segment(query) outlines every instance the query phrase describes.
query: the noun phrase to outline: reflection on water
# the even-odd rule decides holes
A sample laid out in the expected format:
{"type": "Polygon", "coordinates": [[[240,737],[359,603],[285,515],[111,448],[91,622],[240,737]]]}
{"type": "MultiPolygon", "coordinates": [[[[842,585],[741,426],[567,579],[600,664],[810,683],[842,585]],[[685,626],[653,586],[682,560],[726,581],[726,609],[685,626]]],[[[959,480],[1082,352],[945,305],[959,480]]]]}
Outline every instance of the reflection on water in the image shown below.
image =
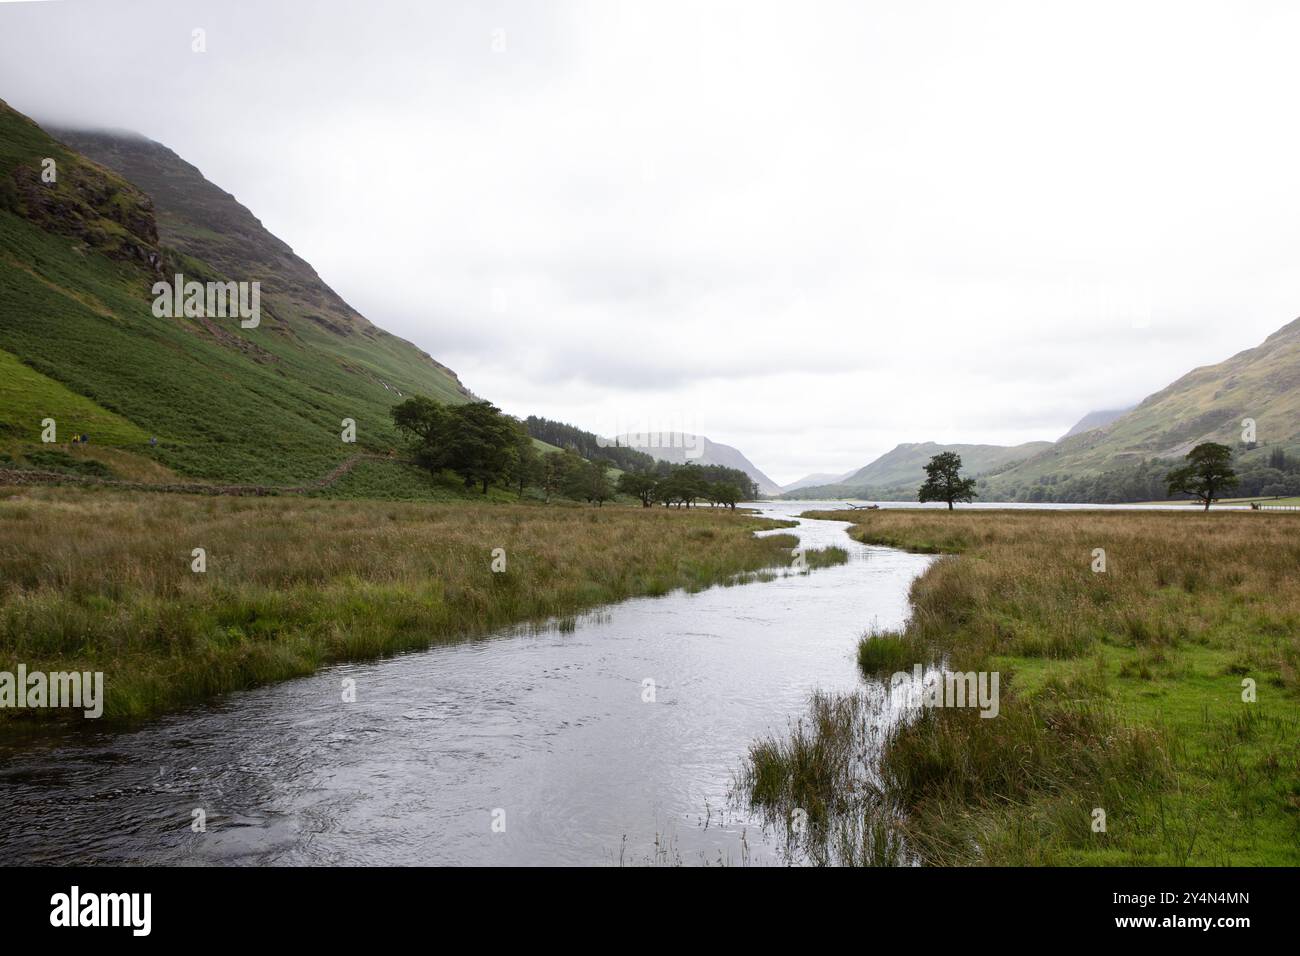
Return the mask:
{"type": "MultiPolygon", "coordinates": [[[[20,752],[0,753],[0,862],[231,864],[540,864],[780,862],[779,841],[728,802],[734,777],[751,742],[804,714],[811,691],[859,687],[853,659],[857,637],[868,627],[897,627],[906,616],[908,585],[933,559],[851,542],[840,522],[806,521],[791,531],[807,549],[835,544],[850,551],[849,564],[762,583],[624,602],[581,621],[575,630],[505,635],[369,663],[332,667],[311,677],[239,693],[125,733],[67,736],[20,752]],[[342,686],[355,680],[356,703],[343,703],[342,686]],[[205,813],[206,832],[192,832],[195,810],[205,813]]],[[[793,516],[809,506],[795,501],[762,506],[772,516],[793,516]]]]}

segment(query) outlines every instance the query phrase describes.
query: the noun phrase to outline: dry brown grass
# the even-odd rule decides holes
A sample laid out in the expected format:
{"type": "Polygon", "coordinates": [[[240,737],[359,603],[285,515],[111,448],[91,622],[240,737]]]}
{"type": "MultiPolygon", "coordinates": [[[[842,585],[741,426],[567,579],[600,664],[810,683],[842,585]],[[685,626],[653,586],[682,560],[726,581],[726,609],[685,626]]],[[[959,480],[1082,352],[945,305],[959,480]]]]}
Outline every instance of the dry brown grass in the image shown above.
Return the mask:
{"type": "Polygon", "coordinates": [[[0,671],[24,661],[31,670],[104,670],[108,717],[144,716],[209,694],[306,673],[327,662],[373,656],[483,635],[506,625],[567,618],[613,600],[740,581],[762,568],[788,563],[793,536],[753,538],[752,531],[771,522],[723,511],[463,503],[430,505],[295,499],[216,498],[45,488],[0,489],[0,671]],[[191,571],[192,548],[206,549],[207,573],[191,571]],[[492,549],[506,551],[507,572],[491,572],[492,549]]]}

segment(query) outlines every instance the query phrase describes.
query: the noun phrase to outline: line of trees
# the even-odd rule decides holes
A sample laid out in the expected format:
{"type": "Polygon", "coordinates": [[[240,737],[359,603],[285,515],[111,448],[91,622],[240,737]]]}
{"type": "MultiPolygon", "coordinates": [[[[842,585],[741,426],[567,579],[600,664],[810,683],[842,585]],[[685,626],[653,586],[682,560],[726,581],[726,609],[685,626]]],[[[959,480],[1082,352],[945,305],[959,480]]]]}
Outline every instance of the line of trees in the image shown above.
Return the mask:
{"type": "Polygon", "coordinates": [[[421,396],[409,398],[393,408],[392,415],[398,430],[407,438],[415,463],[437,475],[447,469],[462,478],[467,487],[477,487],[484,495],[492,484],[510,488],[522,497],[528,488],[538,488],[546,502],[558,496],[602,505],[619,493],[635,497],[646,507],[658,503],[688,508],[702,502],[734,508],[737,502],[755,497],[758,489],[748,475],[736,469],[712,465],[676,465],[656,460],[634,449],[598,445],[595,434],[535,417],[522,423],[486,401],[449,405],[421,396]],[[538,423],[544,424],[551,437],[574,440],[561,450],[543,453],[533,440],[538,423]],[[610,466],[624,467],[616,485],[608,478],[610,466]]]}
{"type": "Polygon", "coordinates": [[[684,474],[690,481],[732,485],[740,491],[739,500],[756,500],[759,493],[757,484],[747,473],[735,468],[713,464],[688,463],[681,465],[657,460],[648,473],[658,480],[668,479],[675,475],[684,474]]]}
{"type": "Polygon", "coordinates": [[[713,505],[734,508],[739,501],[744,499],[743,489],[733,480],[710,480],[704,468],[695,465],[671,466],[665,474],[650,472],[626,472],[620,476],[617,487],[620,492],[639,499],[645,508],[660,502],[666,506],[691,507],[703,500],[713,505]]]}
{"type": "MultiPolygon", "coordinates": [[[[646,475],[658,481],[666,480],[686,468],[687,486],[700,481],[733,485],[741,491],[738,500],[755,500],[759,493],[757,483],[746,473],[738,469],[720,465],[691,462],[682,465],[657,460],[650,455],[636,448],[609,443],[595,434],[575,426],[530,415],[523,423],[532,437],[564,449],[571,449],[584,458],[591,460],[604,460],[623,471],[646,475]]],[[[695,495],[708,499],[708,495],[695,495]]]]}
{"type": "Polygon", "coordinates": [[[621,470],[644,470],[652,468],[656,461],[649,455],[637,449],[617,444],[610,444],[593,433],[567,424],[535,416],[528,416],[524,421],[524,426],[532,437],[560,448],[574,449],[581,457],[591,460],[605,459],[621,470]]]}

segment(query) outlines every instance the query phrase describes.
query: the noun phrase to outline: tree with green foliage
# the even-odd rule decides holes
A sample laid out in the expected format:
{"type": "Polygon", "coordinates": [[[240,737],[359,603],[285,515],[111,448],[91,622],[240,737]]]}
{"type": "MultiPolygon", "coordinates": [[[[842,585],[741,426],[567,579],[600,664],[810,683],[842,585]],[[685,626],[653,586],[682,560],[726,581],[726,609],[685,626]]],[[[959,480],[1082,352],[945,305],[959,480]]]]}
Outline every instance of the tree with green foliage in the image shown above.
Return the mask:
{"type": "Polygon", "coordinates": [[[599,505],[603,506],[604,500],[612,500],[615,496],[615,488],[608,476],[608,463],[602,460],[590,462],[592,473],[589,488],[592,499],[599,505]]]}
{"type": "Polygon", "coordinates": [[[613,499],[614,489],[608,478],[606,461],[583,461],[581,466],[576,469],[571,479],[569,493],[571,497],[578,498],[603,506],[603,501],[613,499]]]}
{"type": "Polygon", "coordinates": [[[624,471],[644,471],[653,467],[654,459],[648,454],[621,444],[617,440],[612,444],[595,434],[571,425],[529,415],[524,421],[525,426],[532,436],[560,448],[571,448],[589,460],[603,458],[624,471]]]}
{"type": "Polygon", "coordinates": [[[953,510],[955,501],[970,502],[975,496],[975,479],[961,477],[960,472],[962,461],[960,455],[953,452],[943,452],[932,457],[929,463],[923,467],[928,477],[919,490],[919,502],[946,501],[949,509],[953,510]]]}
{"type": "Polygon", "coordinates": [[[710,484],[700,467],[693,464],[689,464],[681,467],[674,472],[679,495],[687,508],[693,506],[699,498],[705,497],[709,489],[710,484]]]}
{"type": "Polygon", "coordinates": [[[738,501],[741,500],[742,493],[740,488],[729,482],[722,481],[710,483],[708,495],[711,501],[734,510],[738,501]]]}
{"type": "Polygon", "coordinates": [[[435,473],[450,466],[449,417],[449,406],[424,396],[413,396],[393,408],[391,413],[396,426],[412,443],[412,454],[417,464],[435,473]]]}
{"type": "Polygon", "coordinates": [[[1188,464],[1172,471],[1167,476],[1168,495],[1191,494],[1203,501],[1206,512],[1222,491],[1235,486],[1239,483],[1239,479],[1232,467],[1232,449],[1220,443],[1207,442],[1195,446],[1185,457],[1188,464]]]}
{"type": "Polygon", "coordinates": [[[452,470],[463,478],[468,488],[479,484],[484,495],[490,483],[502,480],[506,477],[511,452],[516,446],[516,432],[514,423],[490,402],[483,401],[469,403],[453,407],[451,417],[452,470]]]}
{"type": "Polygon", "coordinates": [[[522,497],[527,486],[539,484],[542,479],[542,458],[532,438],[523,427],[517,425],[516,443],[510,454],[507,470],[512,485],[516,487],[518,496],[522,497]]]}
{"type": "Polygon", "coordinates": [[[647,473],[627,471],[620,475],[616,487],[619,492],[639,499],[646,508],[650,507],[656,499],[658,482],[653,475],[647,473]]]}
{"type": "Polygon", "coordinates": [[[489,402],[483,401],[448,406],[423,396],[417,396],[406,400],[391,410],[397,428],[411,438],[417,463],[435,473],[443,469],[450,469],[464,480],[466,487],[481,486],[482,493],[486,494],[489,484],[506,478],[513,454],[517,452],[519,431],[517,423],[489,402]]]}
{"type": "Polygon", "coordinates": [[[666,507],[682,507],[686,501],[684,485],[679,474],[670,470],[667,475],[656,482],[655,493],[656,500],[660,502],[666,507]]]}
{"type": "Polygon", "coordinates": [[[571,484],[572,476],[582,464],[582,458],[571,450],[567,449],[562,451],[549,452],[543,458],[541,474],[541,485],[545,500],[548,504],[553,495],[564,494],[571,484]]]}

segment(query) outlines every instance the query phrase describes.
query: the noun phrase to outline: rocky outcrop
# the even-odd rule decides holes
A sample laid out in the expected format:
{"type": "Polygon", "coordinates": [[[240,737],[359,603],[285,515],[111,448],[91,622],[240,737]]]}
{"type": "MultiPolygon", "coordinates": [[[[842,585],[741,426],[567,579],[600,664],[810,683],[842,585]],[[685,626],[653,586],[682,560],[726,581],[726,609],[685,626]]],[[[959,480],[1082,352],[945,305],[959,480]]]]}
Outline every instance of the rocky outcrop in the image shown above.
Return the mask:
{"type": "Polygon", "coordinates": [[[152,200],[144,192],[108,170],[81,157],[55,157],[54,181],[46,182],[40,165],[25,163],[15,166],[11,172],[17,198],[16,212],[50,232],[77,239],[93,250],[115,259],[135,261],[153,274],[161,276],[163,258],[152,200]]]}

